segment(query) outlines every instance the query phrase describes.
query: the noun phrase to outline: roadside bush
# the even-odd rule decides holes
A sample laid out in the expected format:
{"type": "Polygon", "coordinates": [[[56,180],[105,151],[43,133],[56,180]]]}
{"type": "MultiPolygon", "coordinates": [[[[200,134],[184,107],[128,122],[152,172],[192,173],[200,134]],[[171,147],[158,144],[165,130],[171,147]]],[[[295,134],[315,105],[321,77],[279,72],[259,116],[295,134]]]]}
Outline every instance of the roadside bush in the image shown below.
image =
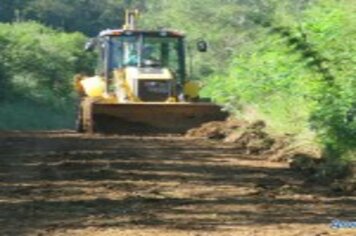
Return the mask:
{"type": "Polygon", "coordinates": [[[82,50],[86,37],[79,33],[66,34],[68,33],[58,32],[36,23],[30,22],[31,23],[0,24],[0,35],[8,40],[8,44],[7,42],[1,51],[3,57],[2,62],[9,77],[7,79],[11,85],[12,89],[19,95],[41,102],[50,102],[59,103],[59,100],[65,100],[69,98],[72,91],[72,77],[75,72],[88,71],[92,66],[91,62],[82,50]]]}
{"type": "Polygon", "coordinates": [[[230,110],[242,114],[249,109],[253,109],[279,131],[299,133],[310,130],[315,131],[325,149],[325,156],[331,159],[356,159],[356,111],[356,70],[355,66],[356,56],[356,35],[354,24],[356,18],[354,13],[356,8],[347,1],[325,0],[316,1],[308,7],[298,19],[281,15],[275,15],[273,20],[269,19],[255,21],[260,27],[260,39],[255,40],[253,44],[244,47],[235,58],[227,74],[211,78],[210,84],[204,92],[212,95],[215,100],[227,105],[230,110]],[[286,125],[281,127],[280,122],[286,125]]]}
{"type": "MultiPolygon", "coordinates": [[[[94,58],[84,53],[83,46],[87,38],[80,33],[67,33],[56,31],[35,22],[22,22],[11,24],[0,24],[0,40],[1,44],[0,49],[0,70],[2,103],[10,102],[13,104],[24,104],[23,101],[32,102],[34,108],[36,103],[41,107],[48,107],[44,110],[56,110],[59,112],[65,112],[74,106],[73,75],[80,72],[90,72],[93,67],[93,62],[94,58]]],[[[0,122],[6,124],[5,120],[10,118],[1,117],[0,122]]],[[[7,113],[8,116],[12,115],[16,117],[16,112],[7,113]]],[[[4,110],[6,106],[1,106],[0,109],[4,110]]],[[[18,110],[15,105],[12,110],[18,110]]],[[[42,126],[48,126],[45,122],[42,126]]],[[[29,117],[22,117],[23,120],[29,117]]],[[[22,105],[17,108],[22,109],[22,105]]],[[[52,122],[49,118],[47,122],[52,122]]]]}

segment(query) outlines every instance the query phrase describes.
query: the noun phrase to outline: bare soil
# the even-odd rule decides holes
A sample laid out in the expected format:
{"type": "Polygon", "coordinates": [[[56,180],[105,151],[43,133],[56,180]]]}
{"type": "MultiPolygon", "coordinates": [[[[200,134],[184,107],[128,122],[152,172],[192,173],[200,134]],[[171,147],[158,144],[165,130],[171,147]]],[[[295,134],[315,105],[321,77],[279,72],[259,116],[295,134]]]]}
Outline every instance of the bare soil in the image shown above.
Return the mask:
{"type": "Polygon", "coordinates": [[[87,236],[133,235],[137,236],[186,235],[198,236],[215,235],[224,236],[233,235],[258,235],[262,236],[291,235],[299,236],[344,235],[356,235],[356,229],[331,229],[330,224],[333,219],[356,221],[356,197],[339,195],[319,186],[308,184],[301,174],[290,169],[287,163],[269,161],[269,158],[256,152],[246,152],[245,148],[235,143],[226,143],[203,139],[174,136],[157,137],[82,135],[67,131],[56,132],[8,133],[0,133],[0,235],[41,235],[60,236],[64,235],[87,236]]]}

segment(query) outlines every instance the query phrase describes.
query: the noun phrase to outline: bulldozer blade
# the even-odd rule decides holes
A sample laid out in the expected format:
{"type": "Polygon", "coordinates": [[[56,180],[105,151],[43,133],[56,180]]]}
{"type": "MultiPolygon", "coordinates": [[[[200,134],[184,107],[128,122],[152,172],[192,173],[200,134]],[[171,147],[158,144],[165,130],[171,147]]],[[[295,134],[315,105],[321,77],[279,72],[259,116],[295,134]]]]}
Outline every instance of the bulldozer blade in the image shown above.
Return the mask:
{"type": "Polygon", "coordinates": [[[203,123],[213,121],[218,121],[225,120],[229,116],[227,112],[222,111],[220,106],[210,103],[176,103],[172,104],[166,103],[137,103],[113,104],[93,103],[89,111],[85,111],[87,124],[85,131],[97,133],[135,134],[174,133],[183,133],[192,128],[197,127],[203,123]]]}

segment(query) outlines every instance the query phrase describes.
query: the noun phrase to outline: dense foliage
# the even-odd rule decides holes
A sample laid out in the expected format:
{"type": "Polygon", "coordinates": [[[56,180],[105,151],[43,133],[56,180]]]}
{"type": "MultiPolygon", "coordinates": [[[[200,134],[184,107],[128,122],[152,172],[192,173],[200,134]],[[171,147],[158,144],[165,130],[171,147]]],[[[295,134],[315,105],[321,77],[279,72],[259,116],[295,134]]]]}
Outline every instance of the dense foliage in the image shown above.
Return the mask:
{"type": "MultiPolygon", "coordinates": [[[[1,97],[2,103],[15,103],[22,108],[27,107],[32,103],[34,107],[41,106],[61,112],[67,113],[73,105],[67,105],[73,103],[73,85],[72,78],[74,73],[83,72],[87,72],[91,70],[93,59],[88,57],[82,50],[86,37],[79,33],[75,33],[69,34],[55,31],[39,24],[30,22],[28,23],[0,24],[0,65],[1,97]]],[[[12,108],[3,104],[1,113],[5,113],[8,116],[13,113],[16,117],[16,106],[12,108]],[[9,107],[9,110],[4,109],[9,107]]],[[[7,122],[3,121],[0,127],[1,129],[10,124],[7,122]]]]}
{"type": "MultiPolygon", "coordinates": [[[[1,0],[0,5],[0,21],[5,22],[22,21],[35,20],[49,26],[71,32],[76,31],[80,31],[88,35],[95,36],[100,30],[108,28],[115,28],[122,25],[125,7],[129,5],[127,0],[102,0],[100,1],[94,0],[27,0],[1,0]]],[[[139,3],[145,1],[137,1],[137,7],[139,3]]]]}
{"type": "Polygon", "coordinates": [[[273,123],[283,122],[288,127],[297,127],[294,131],[299,132],[306,128],[310,128],[316,131],[330,156],[338,156],[343,153],[345,157],[355,155],[354,149],[356,145],[356,116],[355,112],[356,100],[355,56],[356,34],[354,25],[349,23],[356,21],[354,5],[350,6],[349,1],[324,0],[315,3],[302,12],[299,19],[276,14],[273,18],[268,18],[255,20],[256,25],[260,26],[259,33],[261,37],[254,40],[253,46],[244,48],[235,57],[227,76],[217,76],[212,79],[211,86],[208,91],[220,102],[226,104],[232,109],[244,107],[257,109],[262,115],[273,123]]]}

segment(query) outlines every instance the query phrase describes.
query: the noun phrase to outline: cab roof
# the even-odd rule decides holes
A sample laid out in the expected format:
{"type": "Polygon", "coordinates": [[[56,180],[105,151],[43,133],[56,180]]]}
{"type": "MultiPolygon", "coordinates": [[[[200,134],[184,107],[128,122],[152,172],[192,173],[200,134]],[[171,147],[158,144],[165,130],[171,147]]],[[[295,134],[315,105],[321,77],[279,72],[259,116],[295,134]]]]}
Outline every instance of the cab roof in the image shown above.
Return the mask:
{"type": "Polygon", "coordinates": [[[99,34],[99,37],[112,36],[128,35],[126,36],[135,35],[143,35],[150,36],[155,37],[153,36],[160,37],[173,37],[182,38],[186,36],[183,33],[176,31],[161,29],[163,30],[155,30],[157,31],[151,30],[135,30],[115,29],[108,29],[103,31],[102,30],[99,34]]]}

